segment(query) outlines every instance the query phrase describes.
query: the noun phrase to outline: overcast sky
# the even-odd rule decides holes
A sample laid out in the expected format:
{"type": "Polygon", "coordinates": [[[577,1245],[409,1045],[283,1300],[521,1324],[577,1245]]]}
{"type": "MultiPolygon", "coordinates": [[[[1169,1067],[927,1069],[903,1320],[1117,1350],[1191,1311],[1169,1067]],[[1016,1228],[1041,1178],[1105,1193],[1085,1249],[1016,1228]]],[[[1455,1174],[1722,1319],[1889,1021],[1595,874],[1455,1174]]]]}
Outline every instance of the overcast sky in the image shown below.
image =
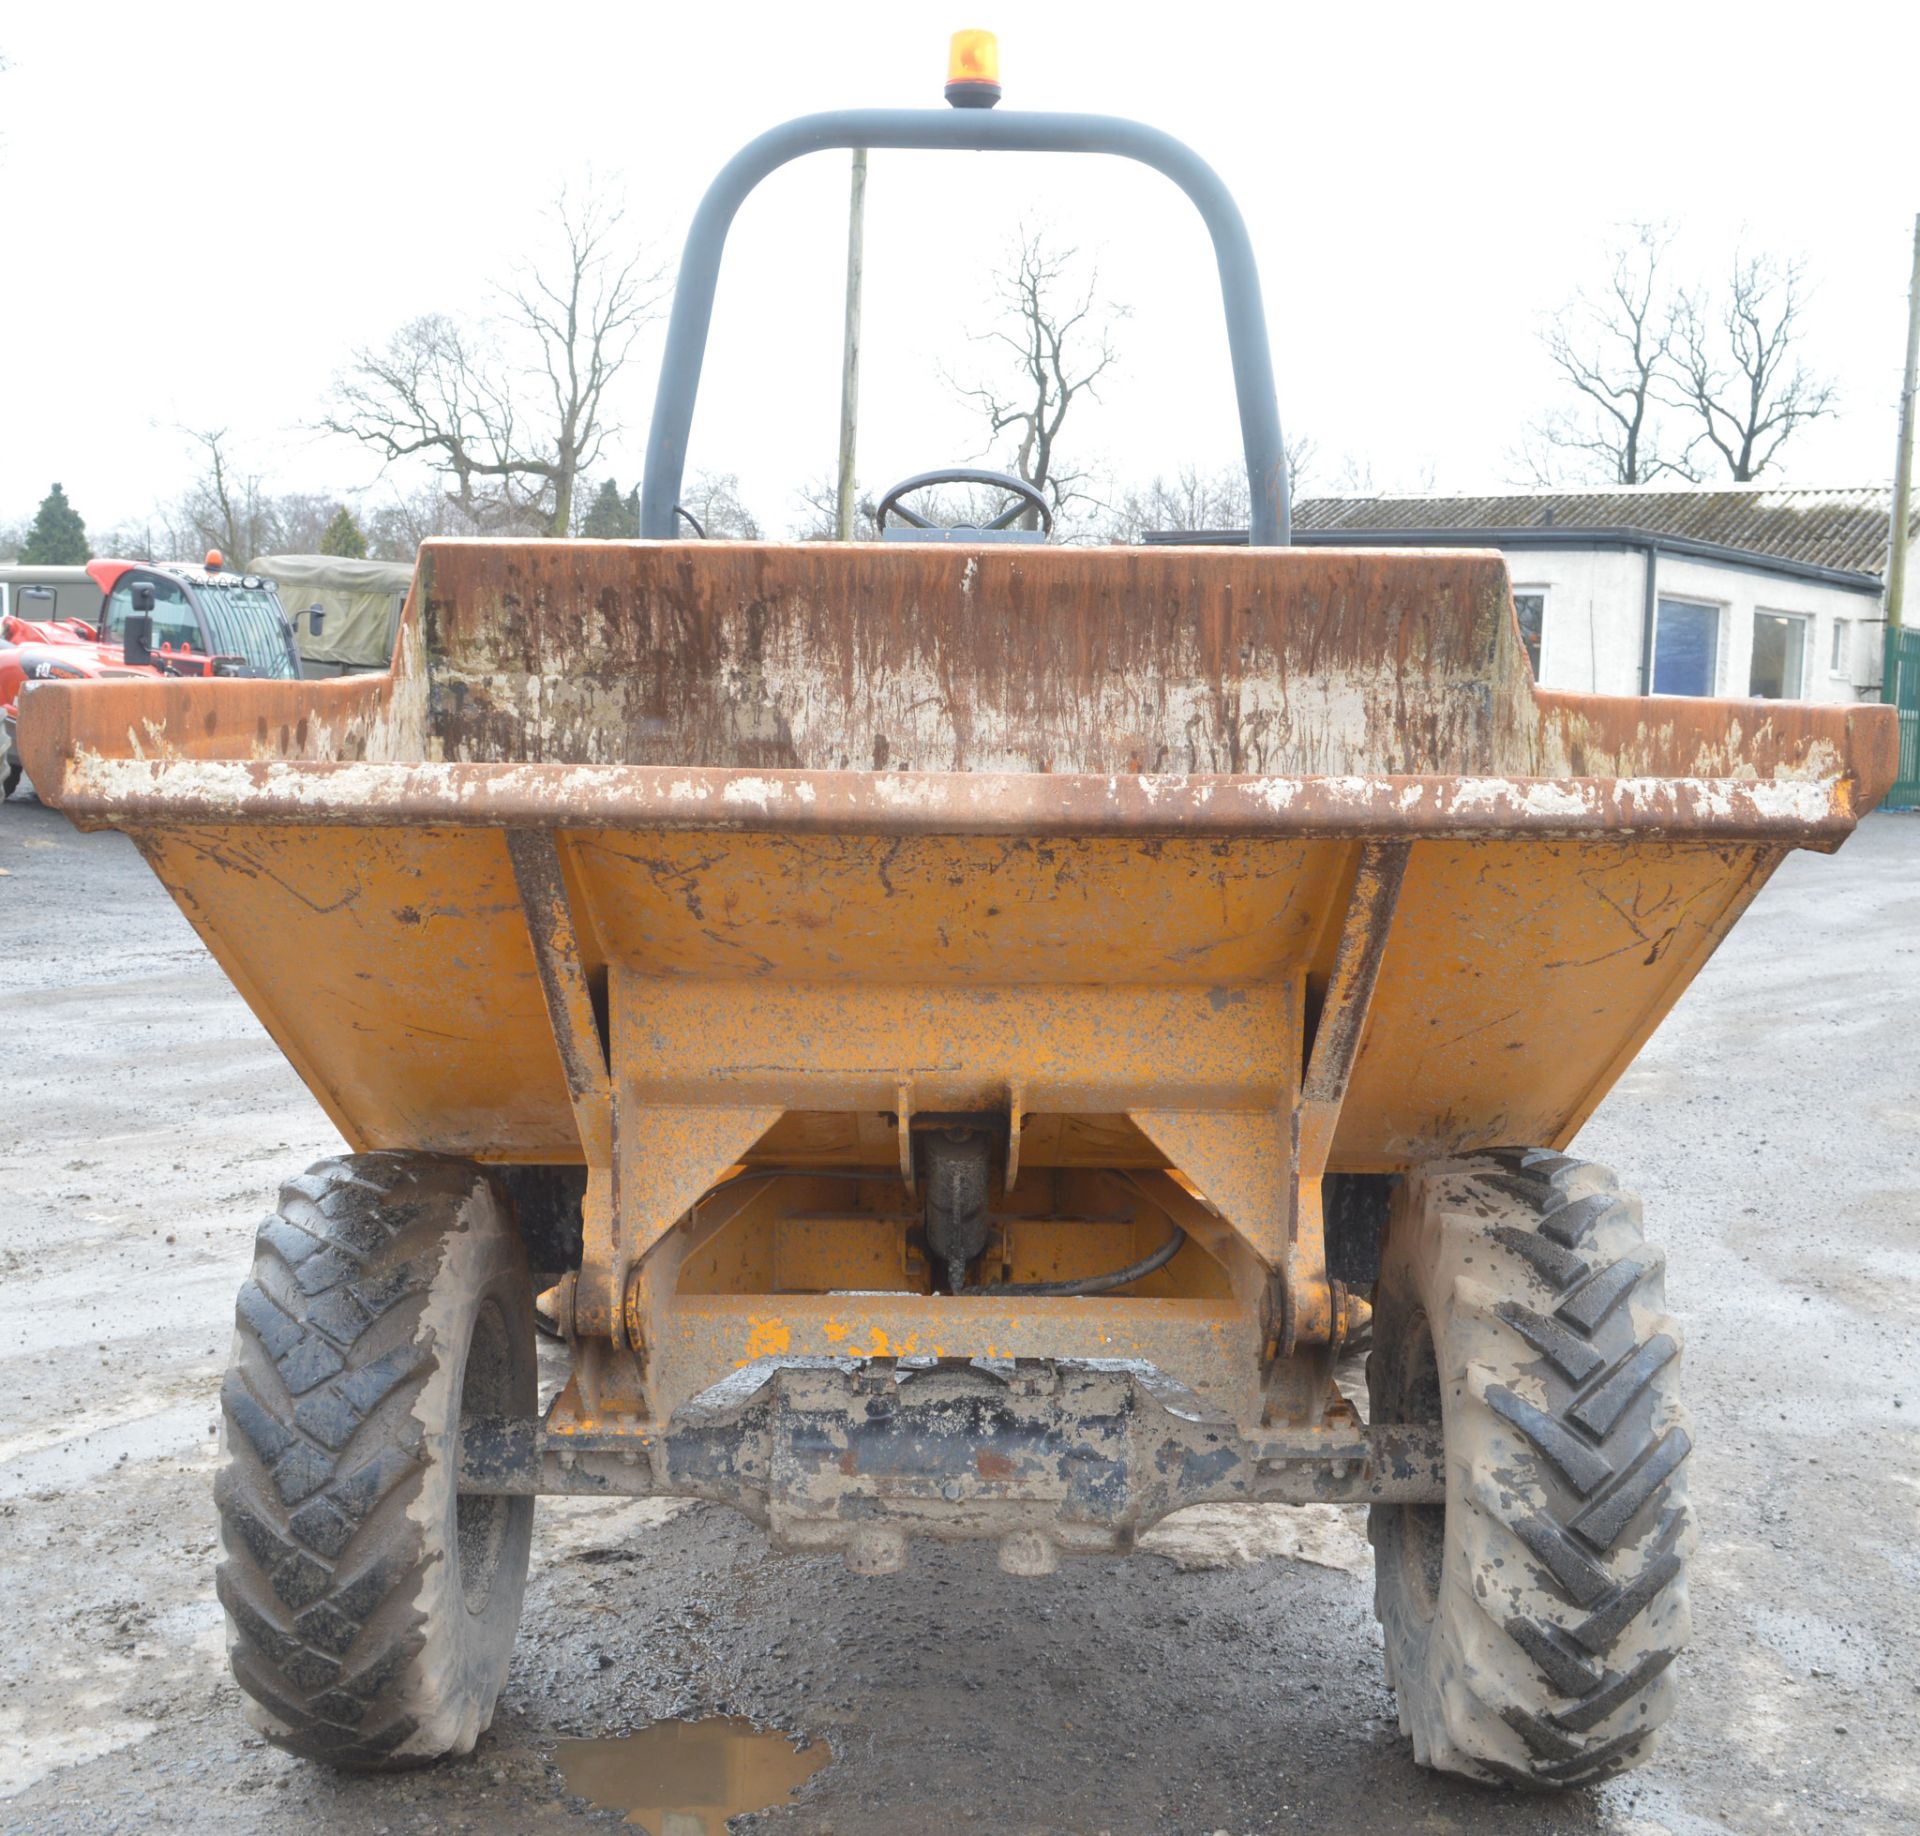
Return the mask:
{"type": "MultiPolygon", "coordinates": [[[[489,281],[541,246],[541,209],[564,181],[624,183],[633,231],[670,263],[705,182],[736,146],[785,116],[832,106],[940,105],[947,33],[966,24],[999,30],[1008,107],[1103,110],[1156,122],[1200,150],[1238,194],[1260,256],[1286,428],[1314,440],[1322,485],[1349,454],[1384,486],[1479,489],[1511,481],[1518,431],[1553,395],[1535,333],[1541,314],[1598,271],[1605,240],[1635,216],[1676,220],[1685,263],[1717,272],[1735,244],[1804,256],[1816,283],[1806,355],[1840,382],[1842,413],[1789,447],[1782,479],[1807,485],[1874,482],[1890,475],[1912,219],[1920,205],[1919,6],[1295,6],[952,3],[506,6],[334,0],[328,6],[20,4],[0,14],[0,230],[0,524],[24,520],[56,477],[95,530],[140,517],[188,480],[187,427],[223,427],[270,488],[379,493],[379,466],[362,448],[309,431],[349,353],[423,311],[484,312],[489,281]]],[[[1124,363],[1073,444],[1123,479],[1236,454],[1222,320],[1204,231],[1180,193],[1145,168],[1086,158],[880,153],[870,176],[861,478],[870,486],[979,452],[980,435],[940,376],[973,369],[988,269],[1023,213],[1098,258],[1104,291],[1132,308],[1118,333],[1124,363]]],[[[748,201],[733,231],[694,432],[692,466],[739,473],[748,504],[776,530],[796,515],[793,491],[834,464],[847,172],[843,154],[789,166],[748,201]]],[[[657,334],[624,381],[604,470],[626,487],[638,474],[659,349],[657,334]]]]}

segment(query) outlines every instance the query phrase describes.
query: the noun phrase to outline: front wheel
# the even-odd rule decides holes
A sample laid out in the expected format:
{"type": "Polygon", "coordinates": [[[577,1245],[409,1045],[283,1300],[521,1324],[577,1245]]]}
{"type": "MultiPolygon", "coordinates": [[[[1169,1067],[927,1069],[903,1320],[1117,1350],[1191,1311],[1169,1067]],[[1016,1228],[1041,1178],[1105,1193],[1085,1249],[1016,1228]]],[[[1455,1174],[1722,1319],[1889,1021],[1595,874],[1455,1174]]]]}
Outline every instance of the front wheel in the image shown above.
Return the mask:
{"type": "Polygon", "coordinates": [[[535,1415],[537,1382],[530,1273],[508,1203],[476,1165],[424,1154],[375,1153],[325,1160],[282,1187],[278,1208],[259,1228],[252,1274],[239,1295],[234,1355],[223,1389],[228,1460],[216,1483],[223,1552],[217,1590],[227,1613],[230,1660],[255,1725],[278,1746],[343,1768],[384,1770],[469,1751],[490,1722],[506,1673],[523,1597],[531,1537],[533,1498],[459,1494],[455,1466],[463,1418],[535,1415]]]}
{"type": "Polygon", "coordinates": [[[1395,1194],[1376,1297],[1369,1386],[1375,1422],[1443,1423],[1447,1474],[1445,1505],[1374,1507],[1370,1524],[1388,1674],[1419,1764],[1478,1779],[1546,1789],[1589,1783],[1643,1762],[1674,1705],[1672,1662],[1689,1632],[1685,1567],[1694,1539],[1683,1465],[1692,1443],[1678,1398],[1679,1328],[1662,1310],[1662,1257],[1643,1240],[1639,1206],[1604,1169],[1547,1151],[1503,1151],[1416,1169],[1395,1194]]]}

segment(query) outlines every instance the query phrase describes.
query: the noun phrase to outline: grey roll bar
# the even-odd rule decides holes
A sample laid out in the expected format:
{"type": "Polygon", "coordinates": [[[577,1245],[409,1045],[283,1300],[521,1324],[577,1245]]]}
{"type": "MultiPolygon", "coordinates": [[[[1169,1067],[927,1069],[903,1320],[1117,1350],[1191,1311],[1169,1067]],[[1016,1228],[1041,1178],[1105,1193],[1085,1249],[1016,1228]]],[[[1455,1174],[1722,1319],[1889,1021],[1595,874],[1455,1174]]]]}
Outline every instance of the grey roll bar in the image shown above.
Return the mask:
{"type": "Polygon", "coordinates": [[[1213,241],[1220,279],[1250,491],[1250,541],[1255,546],[1284,546],[1291,540],[1289,490],[1270,349],[1255,258],[1240,211],[1220,177],[1186,145],[1157,129],[1120,117],[1049,112],[893,109],[832,111],[796,118],[757,137],[731,159],[710,185],[690,225],[679,271],[649,435],[642,490],[640,533],[645,538],[671,539],[721,259],[732,222],[743,199],[771,172],[805,153],[836,148],[1102,153],[1133,159],[1160,171],[1180,187],[1199,210],[1213,241]]]}

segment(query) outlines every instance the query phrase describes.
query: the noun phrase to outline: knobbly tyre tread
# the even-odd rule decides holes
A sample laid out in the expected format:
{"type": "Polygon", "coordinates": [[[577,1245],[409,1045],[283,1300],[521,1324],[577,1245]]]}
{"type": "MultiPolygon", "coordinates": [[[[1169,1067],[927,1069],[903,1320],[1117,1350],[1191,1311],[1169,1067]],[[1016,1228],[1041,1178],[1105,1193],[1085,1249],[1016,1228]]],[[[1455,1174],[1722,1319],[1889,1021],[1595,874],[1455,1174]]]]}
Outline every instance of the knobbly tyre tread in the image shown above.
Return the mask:
{"type": "MultiPolygon", "coordinates": [[[[1402,1721],[1421,1764],[1485,1780],[1549,1789],[1595,1782],[1645,1760],[1673,1706],[1672,1661],[1689,1633],[1685,1570],[1694,1535],[1684,1476],[1691,1439],[1676,1393],[1681,1334],[1661,1310],[1663,1259],[1643,1242],[1639,1206],[1605,1169],[1545,1150],[1504,1150],[1422,1168],[1410,1177],[1392,1222],[1376,1305],[1376,1353],[1424,1312],[1432,1334],[1445,1420],[1448,1485],[1441,1574],[1431,1620],[1421,1618],[1397,1561],[1395,1507],[1375,1507],[1376,1601],[1402,1721]]],[[[1373,1365],[1376,1419],[1394,1420],[1394,1382],[1373,1365]]]]}
{"type": "Polygon", "coordinates": [[[533,1412],[531,1288],[511,1214],[477,1166],[453,1158],[381,1152],[325,1160],[282,1186],[277,1209],[258,1228],[254,1267],[237,1300],[234,1355],[222,1390],[228,1460],[215,1482],[223,1549],[216,1590],[228,1616],[230,1661],[256,1724],[278,1745],[343,1768],[374,1769],[413,1765],[470,1748],[488,1723],[504,1675],[525,1574],[532,1500],[513,1500],[485,1615],[466,1615],[457,1577],[446,1599],[455,1509],[446,1459],[457,1425],[455,1388],[468,1347],[460,1321],[490,1296],[524,1347],[508,1380],[533,1412]]]}

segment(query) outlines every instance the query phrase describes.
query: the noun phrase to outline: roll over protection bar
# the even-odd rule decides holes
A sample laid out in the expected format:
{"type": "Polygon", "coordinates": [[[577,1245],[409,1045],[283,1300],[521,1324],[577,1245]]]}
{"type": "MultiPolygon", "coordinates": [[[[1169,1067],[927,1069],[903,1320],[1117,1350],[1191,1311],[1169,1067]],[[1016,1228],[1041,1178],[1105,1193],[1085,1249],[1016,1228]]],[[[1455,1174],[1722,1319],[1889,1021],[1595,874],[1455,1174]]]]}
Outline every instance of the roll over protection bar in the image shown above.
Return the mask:
{"type": "Polygon", "coordinates": [[[1150,126],[1120,117],[1052,111],[902,110],[835,110],[797,118],[758,136],[731,159],[709,187],[690,225],[678,277],[651,424],[643,479],[640,532],[644,538],[671,539],[719,270],[727,235],[740,204],[766,176],[804,153],[836,148],[1102,153],[1132,159],[1158,170],[1180,187],[1199,210],[1213,241],[1220,279],[1250,491],[1250,540],[1257,547],[1290,543],[1289,489],[1270,349],[1255,258],[1240,211],[1218,174],[1185,144],[1150,126]]]}

